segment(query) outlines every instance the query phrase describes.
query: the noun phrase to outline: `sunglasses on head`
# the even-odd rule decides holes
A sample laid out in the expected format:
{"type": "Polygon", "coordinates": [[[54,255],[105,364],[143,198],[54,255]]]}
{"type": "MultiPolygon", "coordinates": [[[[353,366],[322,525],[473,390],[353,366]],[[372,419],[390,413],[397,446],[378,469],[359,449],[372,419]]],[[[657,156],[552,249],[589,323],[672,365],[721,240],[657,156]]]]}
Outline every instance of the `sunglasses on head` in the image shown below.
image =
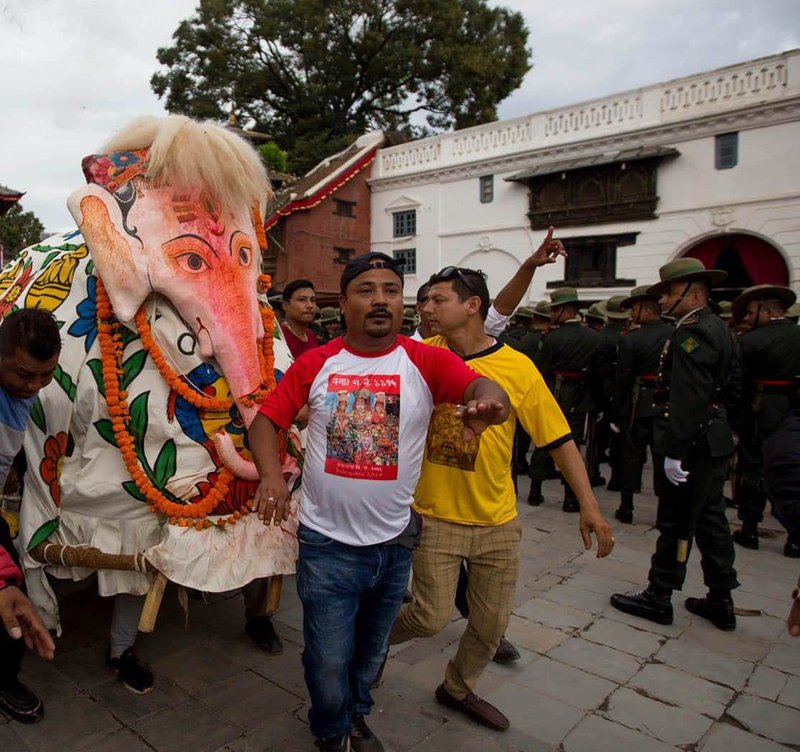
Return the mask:
{"type": "Polygon", "coordinates": [[[457,278],[461,281],[468,290],[475,295],[480,297],[480,293],[469,281],[468,274],[476,274],[485,280],[487,275],[480,270],[467,270],[454,266],[447,266],[434,276],[438,281],[448,281],[457,278]]]}

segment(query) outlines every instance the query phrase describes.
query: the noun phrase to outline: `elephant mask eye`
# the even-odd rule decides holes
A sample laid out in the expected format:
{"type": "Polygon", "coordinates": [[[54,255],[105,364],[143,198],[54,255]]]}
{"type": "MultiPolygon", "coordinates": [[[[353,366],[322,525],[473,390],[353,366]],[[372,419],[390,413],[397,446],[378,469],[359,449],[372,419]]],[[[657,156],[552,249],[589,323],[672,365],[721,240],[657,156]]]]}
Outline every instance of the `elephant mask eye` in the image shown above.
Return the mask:
{"type": "Polygon", "coordinates": [[[243,246],[239,248],[239,261],[242,266],[247,266],[250,261],[250,249],[243,246]]]}
{"type": "Polygon", "coordinates": [[[186,252],[176,257],[176,260],[181,267],[187,271],[195,273],[201,272],[209,268],[209,266],[205,259],[200,254],[193,252],[186,252]]]}

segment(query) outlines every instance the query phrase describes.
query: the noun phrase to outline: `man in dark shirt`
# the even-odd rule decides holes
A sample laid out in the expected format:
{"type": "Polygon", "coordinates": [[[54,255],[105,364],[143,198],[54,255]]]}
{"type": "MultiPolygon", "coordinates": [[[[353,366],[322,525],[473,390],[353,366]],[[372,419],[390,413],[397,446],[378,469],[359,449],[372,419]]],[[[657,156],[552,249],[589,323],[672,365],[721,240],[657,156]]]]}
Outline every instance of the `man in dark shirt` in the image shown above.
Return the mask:
{"type": "MultiPolygon", "coordinates": [[[[733,534],[734,541],[745,548],[754,549],[759,548],[758,523],[762,520],[767,498],[764,486],[764,469],[762,459],[762,444],[789,412],[797,392],[800,373],[800,329],[785,317],[786,309],[795,302],[796,294],[785,286],[759,285],[746,289],[733,303],[734,312],[750,329],[738,339],[741,349],[744,389],[742,408],[738,411],[736,425],[740,439],[738,450],[738,486],[737,491],[738,513],[743,527],[733,534]]],[[[800,558],[800,531],[791,531],[784,549],[785,556],[800,558]]]]}
{"type": "Polygon", "coordinates": [[[282,298],[282,305],[285,317],[281,327],[282,332],[292,355],[296,359],[304,352],[318,346],[318,339],[311,328],[316,312],[316,295],[313,283],[306,279],[298,279],[290,282],[284,288],[282,298]]]}

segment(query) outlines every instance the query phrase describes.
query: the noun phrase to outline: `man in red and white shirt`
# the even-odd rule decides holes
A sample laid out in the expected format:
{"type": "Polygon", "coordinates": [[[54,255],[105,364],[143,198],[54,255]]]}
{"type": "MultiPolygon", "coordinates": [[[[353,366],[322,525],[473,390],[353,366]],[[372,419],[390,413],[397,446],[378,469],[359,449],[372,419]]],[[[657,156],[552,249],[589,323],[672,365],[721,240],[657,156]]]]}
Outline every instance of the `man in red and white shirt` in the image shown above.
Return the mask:
{"type": "Polygon", "coordinates": [[[419,477],[429,420],[435,403],[457,403],[466,439],[481,433],[489,425],[501,423],[508,417],[508,395],[492,381],[479,376],[448,350],[429,347],[398,334],[403,316],[402,273],[389,255],[371,252],[352,260],[342,273],[340,305],[348,326],[345,335],[302,355],[287,372],[250,426],[250,446],[262,480],[253,502],[265,524],[278,524],[289,515],[289,495],[278,462],[276,429],[287,429],[300,409],[308,403],[308,436],[304,467],[299,529],[298,592],[304,607],[305,675],[312,703],[308,719],[320,750],[383,750],[364,720],[372,705],[370,689],[386,653],[390,629],[399,610],[408,581],[411,549],[419,531],[419,518],[411,513],[414,490],[419,477]]]}

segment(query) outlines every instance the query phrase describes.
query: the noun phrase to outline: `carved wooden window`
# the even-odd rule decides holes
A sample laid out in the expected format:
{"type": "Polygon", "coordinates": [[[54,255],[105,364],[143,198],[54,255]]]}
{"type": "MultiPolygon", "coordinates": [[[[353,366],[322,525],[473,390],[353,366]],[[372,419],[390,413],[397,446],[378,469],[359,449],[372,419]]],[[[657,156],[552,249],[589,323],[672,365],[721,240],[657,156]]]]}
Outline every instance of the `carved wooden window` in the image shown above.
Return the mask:
{"type": "Polygon", "coordinates": [[[658,198],[656,191],[657,168],[660,158],[651,158],[625,162],[618,162],[586,167],[531,177],[526,180],[529,187],[529,218],[532,229],[545,229],[551,225],[559,227],[651,219],[657,218],[656,209],[658,198]]]}
{"type": "Polygon", "coordinates": [[[546,283],[547,287],[552,289],[566,285],[577,287],[632,287],[636,280],[616,278],[617,248],[635,244],[637,233],[623,233],[625,234],[600,235],[570,238],[561,238],[568,253],[565,265],[565,279],[546,283]]]}
{"type": "Polygon", "coordinates": [[[404,274],[416,274],[416,248],[408,248],[406,249],[398,249],[393,251],[393,256],[394,260],[402,264],[404,274]]]}

